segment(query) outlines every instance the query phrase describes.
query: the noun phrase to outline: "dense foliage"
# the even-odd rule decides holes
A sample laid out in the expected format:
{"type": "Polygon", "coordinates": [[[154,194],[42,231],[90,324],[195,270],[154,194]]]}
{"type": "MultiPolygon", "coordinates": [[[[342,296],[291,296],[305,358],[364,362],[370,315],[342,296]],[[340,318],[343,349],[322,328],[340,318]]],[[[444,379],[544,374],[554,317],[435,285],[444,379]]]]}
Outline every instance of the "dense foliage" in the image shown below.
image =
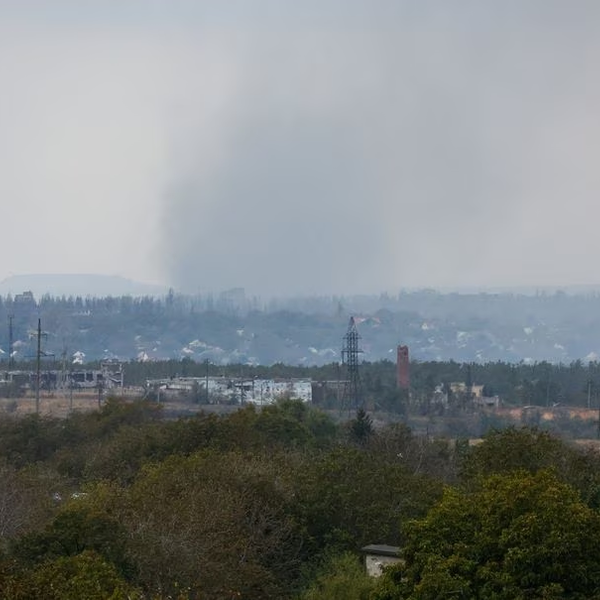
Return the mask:
{"type": "Polygon", "coordinates": [[[430,511],[425,519],[411,523],[407,528],[404,552],[405,566],[390,569],[374,598],[380,600],[399,598],[430,600],[446,597],[503,599],[507,600],[560,598],[585,599],[596,598],[600,587],[600,547],[597,542],[600,531],[600,514],[584,503],[574,489],[546,470],[533,474],[518,471],[507,474],[490,476],[484,479],[476,491],[466,492],[451,487],[446,490],[442,500],[430,511]]]}
{"type": "Polygon", "coordinates": [[[0,420],[0,595],[8,600],[31,598],[198,599],[339,599],[376,600],[437,598],[452,593],[468,598],[591,598],[600,584],[599,558],[596,541],[600,527],[600,457],[592,450],[584,450],[536,429],[492,430],[480,445],[416,435],[404,424],[380,425],[363,411],[347,421],[336,421],[313,407],[289,399],[260,410],[250,406],[223,415],[204,413],[175,420],[164,419],[157,404],[111,399],[97,412],[75,413],[63,420],[34,416],[3,416],[0,420]],[[404,563],[389,569],[380,580],[369,579],[360,563],[360,548],[373,542],[402,546],[404,563]]]}

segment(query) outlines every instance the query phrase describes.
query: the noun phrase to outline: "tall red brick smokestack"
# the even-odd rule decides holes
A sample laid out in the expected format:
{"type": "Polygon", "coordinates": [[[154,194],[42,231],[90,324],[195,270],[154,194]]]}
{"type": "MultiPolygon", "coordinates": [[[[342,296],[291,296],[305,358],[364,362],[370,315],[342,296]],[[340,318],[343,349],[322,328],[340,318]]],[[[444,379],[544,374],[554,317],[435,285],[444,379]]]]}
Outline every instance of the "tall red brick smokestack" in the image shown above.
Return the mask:
{"type": "Polygon", "coordinates": [[[397,388],[409,390],[410,386],[409,353],[408,346],[401,345],[397,347],[397,388]]]}

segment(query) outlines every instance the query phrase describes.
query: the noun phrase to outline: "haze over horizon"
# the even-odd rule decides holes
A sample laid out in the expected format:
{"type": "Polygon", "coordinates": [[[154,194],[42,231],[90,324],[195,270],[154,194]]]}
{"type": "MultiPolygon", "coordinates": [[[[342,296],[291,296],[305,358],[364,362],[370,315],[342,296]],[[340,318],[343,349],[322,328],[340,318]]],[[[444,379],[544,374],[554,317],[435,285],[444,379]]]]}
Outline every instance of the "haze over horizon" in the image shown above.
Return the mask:
{"type": "Polygon", "coordinates": [[[402,288],[557,286],[600,283],[595,264],[600,245],[596,230],[600,177],[595,161],[600,140],[600,83],[594,73],[600,54],[600,5],[591,0],[569,3],[558,0],[519,2],[344,0],[195,2],[191,0],[24,1],[16,3],[0,0],[0,153],[4,251],[0,252],[0,280],[17,273],[102,273],[170,285],[181,291],[218,291],[239,286],[261,296],[396,291],[402,288]]]}

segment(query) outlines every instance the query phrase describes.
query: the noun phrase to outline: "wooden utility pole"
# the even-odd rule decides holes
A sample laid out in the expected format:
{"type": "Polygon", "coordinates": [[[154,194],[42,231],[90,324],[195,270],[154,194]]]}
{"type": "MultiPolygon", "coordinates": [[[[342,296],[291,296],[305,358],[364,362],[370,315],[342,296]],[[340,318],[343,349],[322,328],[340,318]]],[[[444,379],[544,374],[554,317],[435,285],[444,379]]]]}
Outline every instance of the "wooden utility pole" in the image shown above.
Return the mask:
{"type": "Polygon", "coordinates": [[[205,403],[209,405],[209,361],[207,358],[205,361],[205,403]]]}
{"type": "Polygon", "coordinates": [[[36,389],[35,402],[36,414],[39,414],[40,404],[41,371],[41,339],[42,335],[41,330],[41,318],[38,318],[37,339],[36,366],[36,389]]]}
{"type": "Polygon", "coordinates": [[[98,405],[98,409],[100,410],[102,406],[102,401],[104,390],[104,383],[102,382],[98,382],[97,385],[97,391],[98,395],[97,397],[98,405]]]}
{"type": "Polygon", "coordinates": [[[14,344],[13,319],[13,315],[9,315],[9,329],[8,360],[8,370],[11,371],[14,365],[13,357],[14,349],[13,351],[14,344]]]}

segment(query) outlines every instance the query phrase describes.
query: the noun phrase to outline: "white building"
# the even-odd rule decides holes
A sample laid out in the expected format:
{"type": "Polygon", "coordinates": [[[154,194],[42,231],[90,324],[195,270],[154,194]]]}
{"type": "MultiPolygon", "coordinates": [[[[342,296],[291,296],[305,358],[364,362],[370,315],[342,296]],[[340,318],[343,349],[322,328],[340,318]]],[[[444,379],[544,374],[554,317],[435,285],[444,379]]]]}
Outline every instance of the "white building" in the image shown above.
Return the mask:
{"type": "Polygon", "coordinates": [[[145,387],[149,390],[155,390],[164,397],[195,393],[200,395],[205,394],[207,389],[209,401],[214,402],[225,402],[250,403],[260,405],[273,403],[282,398],[288,397],[300,400],[304,402],[312,402],[312,380],[298,379],[254,379],[219,377],[178,377],[174,378],[152,380],[148,380],[145,387]]]}

